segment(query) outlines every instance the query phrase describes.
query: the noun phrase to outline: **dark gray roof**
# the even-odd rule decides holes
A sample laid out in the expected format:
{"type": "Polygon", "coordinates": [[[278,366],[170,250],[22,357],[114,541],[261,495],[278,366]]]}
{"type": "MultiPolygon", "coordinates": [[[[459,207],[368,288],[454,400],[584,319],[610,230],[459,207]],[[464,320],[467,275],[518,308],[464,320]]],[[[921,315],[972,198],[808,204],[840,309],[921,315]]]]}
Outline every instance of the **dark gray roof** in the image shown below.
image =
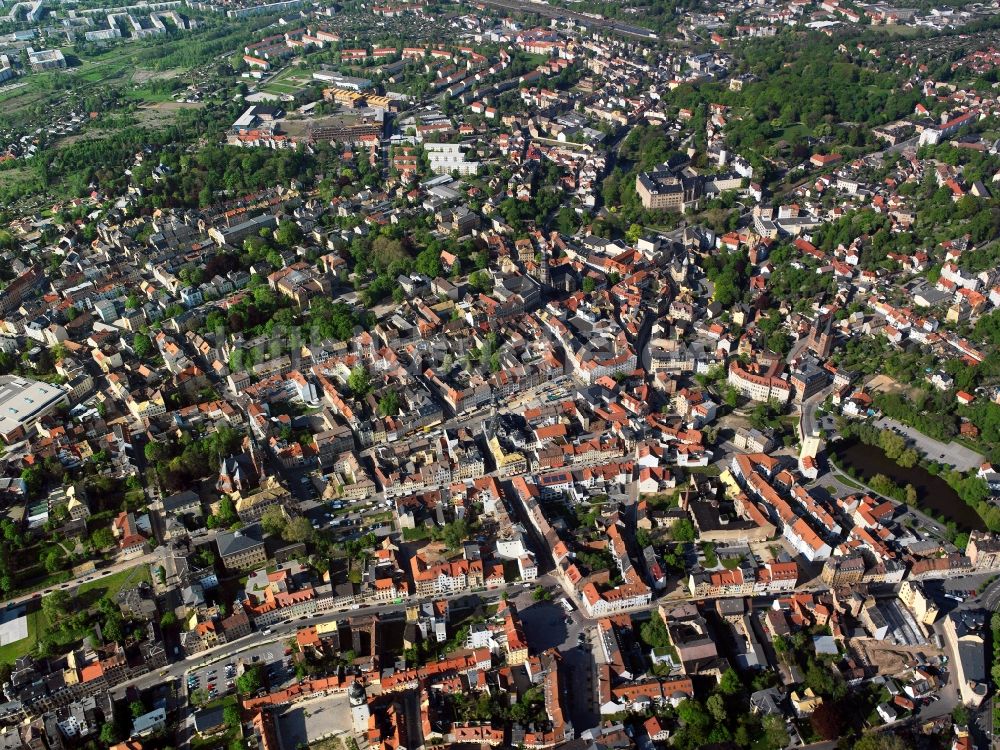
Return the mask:
{"type": "Polygon", "coordinates": [[[985,647],[983,643],[965,640],[959,640],[958,645],[958,653],[963,669],[965,679],[972,682],[984,682],[986,678],[985,655],[985,647]]]}
{"type": "Polygon", "coordinates": [[[204,709],[195,712],[193,716],[195,728],[197,732],[202,733],[210,731],[218,727],[224,723],[224,710],[220,707],[214,707],[216,708],[204,709]]]}
{"type": "Polygon", "coordinates": [[[228,531],[220,533],[215,540],[220,554],[223,558],[249,550],[263,544],[263,533],[259,524],[253,524],[238,531],[232,532],[228,531]]]}
{"type": "Polygon", "coordinates": [[[164,511],[174,511],[180,508],[194,504],[200,504],[200,499],[197,493],[189,490],[172,495],[163,499],[162,504],[164,511]]]}

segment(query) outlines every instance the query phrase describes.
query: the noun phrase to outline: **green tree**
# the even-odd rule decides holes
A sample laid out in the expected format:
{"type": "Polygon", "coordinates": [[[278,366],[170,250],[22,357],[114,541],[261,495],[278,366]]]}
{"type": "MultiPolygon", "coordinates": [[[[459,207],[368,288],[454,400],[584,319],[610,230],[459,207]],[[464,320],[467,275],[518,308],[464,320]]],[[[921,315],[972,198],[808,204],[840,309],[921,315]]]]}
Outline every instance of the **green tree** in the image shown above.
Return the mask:
{"type": "Polygon", "coordinates": [[[549,591],[541,586],[536,586],[532,593],[532,597],[534,601],[545,601],[551,599],[551,595],[549,591]]]}
{"type": "Polygon", "coordinates": [[[121,736],[112,722],[108,722],[103,725],[99,735],[101,743],[106,747],[111,747],[119,742],[121,736]]]}
{"type": "Polygon", "coordinates": [[[57,589],[48,594],[43,598],[41,606],[43,612],[50,623],[55,624],[71,614],[70,609],[70,599],[69,594],[62,590],[57,589]]]}
{"type": "Polygon", "coordinates": [[[907,750],[910,746],[901,738],[891,732],[871,732],[865,734],[853,744],[853,750],[907,750]]]}
{"type": "Polygon", "coordinates": [[[637,528],[635,534],[636,543],[642,550],[652,542],[648,530],[641,528],[637,528]]]}
{"type": "Polygon", "coordinates": [[[465,519],[458,519],[444,526],[442,535],[445,543],[450,549],[458,549],[469,536],[469,531],[468,524],[465,519]]]}
{"type": "Polygon", "coordinates": [[[43,564],[47,572],[54,573],[64,569],[67,564],[67,555],[60,544],[55,544],[44,552],[42,556],[43,564]]]}
{"type": "Polygon", "coordinates": [[[469,276],[469,284],[474,292],[487,294],[492,291],[493,285],[489,274],[481,270],[475,272],[469,276]]]}
{"type": "Polygon", "coordinates": [[[706,701],[706,708],[714,720],[719,723],[725,723],[728,717],[728,714],[724,699],[720,694],[711,694],[706,701]]]}
{"type": "Polygon", "coordinates": [[[235,684],[238,691],[242,694],[250,694],[254,693],[262,687],[263,683],[261,671],[260,667],[255,665],[245,670],[243,674],[236,679],[235,684]]]}
{"type": "Polygon", "coordinates": [[[439,277],[442,272],[439,251],[433,247],[427,247],[418,254],[415,260],[415,269],[420,273],[432,279],[439,277]]]}
{"type": "Polygon", "coordinates": [[[654,611],[649,620],[641,625],[639,634],[641,639],[648,647],[657,649],[671,647],[670,637],[665,624],[659,613],[654,611]]]}
{"type": "Polygon", "coordinates": [[[223,718],[225,725],[231,729],[235,729],[239,727],[241,723],[241,718],[238,707],[231,705],[225,707],[223,714],[223,718]]]}
{"type": "Polygon", "coordinates": [[[149,336],[143,333],[139,332],[133,336],[132,345],[133,350],[137,357],[143,358],[152,350],[152,342],[149,336]]]}
{"type": "Polygon", "coordinates": [[[225,496],[220,499],[217,515],[221,525],[228,527],[239,521],[239,519],[233,500],[227,496],[225,496]]]}
{"type": "Polygon", "coordinates": [[[382,416],[394,416],[398,415],[400,408],[400,398],[398,393],[394,390],[387,390],[379,401],[379,411],[382,416]]]}
{"type": "Polygon", "coordinates": [[[132,718],[137,718],[141,716],[147,712],[146,707],[141,701],[136,700],[131,702],[129,706],[130,711],[132,718]]]}
{"type": "Polygon", "coordinates": [[[675,520],[671,528],[671,536],[675,541],[686,542],[690,542],[696,540],[697,534],[694,525],[688,518],[675,520]]]}
{"type": "Polygon", "coordinates": [[[314,530],[309,520],[303,516],[299,516],[289,521],[282,533],[282,538],[286,541],[294,543],[305,542],[310,541],[314,535],[314,530]]]}
{"type": "Polygon", "coordinates": [[[890,430],[883,430],[879,437],[879,444],[882,449],[889,458],[895,461],[900,457],[905,448],[905,439],[900,435],[890,430]]]}
{"type": "Polygon", "coordinates": [[[294,221],[290,220],[282,221],[274,234],[274,240],[284,247],[289,248],[301,242],[303,237],[300,229],[294,221]]]}
{"type": "Polygon", "coordinates": [[[371,388],[371,380],[367,371],[363,365],[359,364],[354,367],[349,374],[347,383],[352,392],[356,396],[361,397],[367,394],[371,388]]]}
{"type": "Polygon", "coordinates": [[[730,668],[723,674],[719,684],[719,689],[722,694],[728,696],[734,695],[740,692],[743,686],[738,674],[734,669],[730,668]]]}
{"type": "Polygon", "coordinates": [[[265,509],[261,516],[261,524],[264,531],[271,535],[281,535],[285,529],[288,522],[282,507],[278,505],[273,505],[265,509]]]}
{"type": "Polygon", "coordinates": [[[123,619],[119,613],[116,612],[109,615],[105,620],[102,626],[102,633],[106,642],[121,642],[124,637],[124,623],[123,619]]]}
{"type": "Polygon", "coordinates": [[[780,716],[769,715],[764,718],[762,724],[764,732],[764,741],[765,747],[769,750],[778,750],[787,747],[790,739],[784,722],[780,716]]]}
{"type": "Polygon", "coordinates": [[[93,546],[95,550],[107,549],[115,544],[115,537],[107,526],[101,526],[94,529],[94,533],[90,535],[90,542],[93,546]]]}

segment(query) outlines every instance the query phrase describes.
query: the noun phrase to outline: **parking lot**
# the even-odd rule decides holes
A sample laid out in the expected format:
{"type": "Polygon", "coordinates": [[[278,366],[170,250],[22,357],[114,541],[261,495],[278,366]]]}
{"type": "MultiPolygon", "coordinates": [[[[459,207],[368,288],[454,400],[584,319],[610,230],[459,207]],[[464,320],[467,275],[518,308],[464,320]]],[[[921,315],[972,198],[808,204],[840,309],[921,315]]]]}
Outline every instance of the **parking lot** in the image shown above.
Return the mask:
{"type": "Polygon", "coordinates": [[[930,460],[939,462],[963,472],[978,468],[985,459],[982,455],[956,442],[943,443],[930,437],[891,418],[883,417],[874,424],[880,428],[893,430],[910,440],[915,444],[918,450],[930,460]]]}
{"type": "Polygon", "coordinates": [[[284,652],[286,647],[281,642],[262,645],[250,648],[223,661],[213,663],[191,670],[185,678],[185,685],[189,695],[196,690],[203,690],[210,699],[235,691],[235,681],[242,669],[260,665],[265,668],[266,682],[273,687],[284,685],[294,679],[294,670],[284,652]]]}
{"type": "Polygon", "coordinates": [[[279,730],[283,747],[294,748],[308,745],[329,737],[353,733],[353,726],[349,700],[346,694],[324,696],[303,701],[279,716],[279,730]]]}

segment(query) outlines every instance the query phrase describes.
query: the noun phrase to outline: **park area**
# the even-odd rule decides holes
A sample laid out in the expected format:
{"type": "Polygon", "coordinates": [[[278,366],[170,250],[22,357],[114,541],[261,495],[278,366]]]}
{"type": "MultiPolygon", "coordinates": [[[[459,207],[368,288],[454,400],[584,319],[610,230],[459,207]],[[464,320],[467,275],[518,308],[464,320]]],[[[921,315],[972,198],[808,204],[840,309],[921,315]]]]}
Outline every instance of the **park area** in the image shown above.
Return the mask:
{"type": "Polygon", "coordinates": [[[311,69],[294,66],[288,66],[273,76],[257,89],[260,92],[278,95],[285,95],[294,96],[300,92],[313,81],[311,69]]]}
{"type": "Polygon", "coordinates": [[[49,606],[44,605],[44,599],[33,599],[19,606],[0,613],[0,663],[13,663],[17,658],[31,652],[43,637],[54,645],[64,646],[82,637],[83,631],[88,630],[92,619],[102,619],[106,626],[109,619],[101,602],[116,602],[120,591],[129,587],[152,582],[148,566],[142,565],[103,576],[94,572],[92,580],[85,581],[76,588],[59,589],[45,596],[59,602],[64,599],[68,602],[55,607],[65,616],[60,620],[53,617],[49,606]],[[79,620],[70,615],[84,615],[79,620]]]}
{"type": "Polygon", "coordinates": [[[0,617],[0,663],[6,663],[13,664],[15,660],[29,652],[36,644],[39,632],[44,630],[46,626],[46,620],[37,603],[31,603],[4,611],[0,617]],[[33,609],[29,614],[28,608],[33,609]]]}

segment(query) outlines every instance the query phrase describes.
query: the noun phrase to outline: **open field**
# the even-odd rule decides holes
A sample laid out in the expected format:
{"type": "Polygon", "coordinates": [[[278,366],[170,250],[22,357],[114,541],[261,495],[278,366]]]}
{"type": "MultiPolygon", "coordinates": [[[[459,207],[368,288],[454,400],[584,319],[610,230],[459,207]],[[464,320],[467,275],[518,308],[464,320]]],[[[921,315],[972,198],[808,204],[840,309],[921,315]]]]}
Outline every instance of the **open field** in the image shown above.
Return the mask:
{"type": "Polygon", "coordinates": [[[201,103],[177,102],[169,100],[144,105],[140,107],[136,115],[137,122],[142,126],[155,127],[171,122],[179,111],[190,109],[198,109],[205,106],[201,103]]]}
{"type": "Polygon", "coordinates": [[[304,701],[282,714],[279,720],[282,737],[289,740],[288,746],[295,747],[322,739],[330,739],[337,735],[351,733],[353,724],[347,695],[333,695],[304,701]]]}
{"type": "Polygon", "coordinates": [[[32,603],[27,605],[30,610],[33,606],[35,611],[30,611],[27,615],[28,632],[27,637],[0,647],[0,663],[13,664],[16,659],[30,652],[38,641],[38,633],[44,630],[49,625],[38,604],[32,603]]]}
{"type": "Polygon", "coordinates": [[[312,81],[312,69],[288,66],[276,74],[268,81],[256,89],[266,93],[295,95],[312,81]]]}
{"type": "Polygon", "coordinates": [[[134,586],[143,581],[151,584],[151,577],[147,565],[140,565],[111,575],[102,577],[98,574],[97,578],[83,583],[76,589],[76,595],[80,596],[89,592],[101,591],[92,598],[97,599],[105,596],[113,600],[117,597],[118,592],[127,586],[134,586]]]}

